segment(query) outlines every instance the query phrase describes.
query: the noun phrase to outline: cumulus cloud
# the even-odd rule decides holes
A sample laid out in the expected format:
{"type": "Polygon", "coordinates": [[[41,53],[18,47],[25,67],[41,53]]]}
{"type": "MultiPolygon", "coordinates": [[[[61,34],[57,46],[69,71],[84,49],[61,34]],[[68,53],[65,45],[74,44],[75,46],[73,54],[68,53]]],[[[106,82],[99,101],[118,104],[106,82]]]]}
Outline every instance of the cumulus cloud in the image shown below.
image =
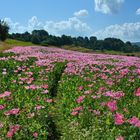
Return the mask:
{"type": "Polygon", "coordinates": [[[74,16],[79,17],[84,17],[88,15],[88,11],[85,9],[78,11],[74,13],[74,16]]]}
{"type": "Polygon", "coordinates": [[[119,12],[117,11],[119,11],[121,6],[124,1],[125,0],[94,0],[95,2],[95,11],[104,13],[105,14],[115,14],[119,12]]]}
{"type": "Polygon", "coordinates": [[[135,22],[137,23],[125,23],[121,25],[115,24],[117,25],[111,25],[107,27],[104,29],[98,31],[94,33],[93,34],[93,35],[99,37],[97,38],[103,39],[109,37],[121,38],[122,39],[125,41],[129,40],[132,41],[139,41],[140,37],[140,22],[135,22]]]}
{"type": "Polygon", "coordinates": [[[89,35],[89,33],[93,30],[89,27],[91,26],[86,25],[88,24],[83,22],[82,21],[75,17],[71,17],[73,18],[69,18],[68,20],[60,21],[61,22],[46,21],[44,28],[46,30],[53,34],[66,34],[73,35],[73,34],[77,36],[82,35],[89,35]]]}
{"type": "Polygon", "coordinates": [[[140,9],[139,7],[136,11],[136,14],[139,15],[140,15],[140,9]]]}
{"type": "Polygon", "coordinates": [[[35,16],[32,17],[32,18],[28,20],[27,25],[24,26],[17,22],[13,22],[10,18],[6,18],[4,19],[8,24],[10,27],[10,32],[13,33],[22,33],[26,31],[30,32],[36,29],[44,29],[50,33],[51,34],[56,35],[60,35],[65,34],[75,36],[87,36],[91,34],[92,30],[90,26],[86,23],[82,21],[76,17],[69,18],[69,19],[56,22],[52,21],[48,21],[44,22],[39,21],[37,17],[35,16]]]}

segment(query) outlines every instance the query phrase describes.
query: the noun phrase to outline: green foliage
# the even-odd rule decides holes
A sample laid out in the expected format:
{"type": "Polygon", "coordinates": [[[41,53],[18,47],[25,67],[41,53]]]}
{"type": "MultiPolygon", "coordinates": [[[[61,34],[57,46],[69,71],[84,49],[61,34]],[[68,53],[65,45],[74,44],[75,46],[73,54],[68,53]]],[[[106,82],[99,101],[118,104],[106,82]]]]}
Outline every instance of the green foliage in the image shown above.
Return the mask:
{"type": "Polygon", "coordinates": [[[5,41],[8,36],[9,27],[5,21],[1,21],[0,19],[0,39],[1,41],[5,41]]]}

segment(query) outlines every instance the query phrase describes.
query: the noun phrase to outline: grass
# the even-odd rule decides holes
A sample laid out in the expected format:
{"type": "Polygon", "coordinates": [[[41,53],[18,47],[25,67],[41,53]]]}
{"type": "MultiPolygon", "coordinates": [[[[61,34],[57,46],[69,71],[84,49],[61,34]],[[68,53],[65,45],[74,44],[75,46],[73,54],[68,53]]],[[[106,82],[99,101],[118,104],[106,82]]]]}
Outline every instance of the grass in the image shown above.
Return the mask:
{"type": "Polygon", "coordinates": [[[30,46],[34,45],[30,42],[25,42],[11,39],[7,39],[5,42],[1,42],[0,40],[0,51],[3,51],[11,48],[15,46],[30,46]]]}

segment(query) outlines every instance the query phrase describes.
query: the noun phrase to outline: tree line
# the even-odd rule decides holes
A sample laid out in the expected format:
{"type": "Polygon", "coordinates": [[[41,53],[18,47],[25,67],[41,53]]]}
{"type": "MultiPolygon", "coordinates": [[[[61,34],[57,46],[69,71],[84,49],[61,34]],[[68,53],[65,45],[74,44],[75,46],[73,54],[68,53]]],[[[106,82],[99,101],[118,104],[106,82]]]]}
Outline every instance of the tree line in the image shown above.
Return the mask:
{"type": "Polygon", "coordinates": [[[100,51],[109,50],[118,51],[127,53],[136,52],[140,51],[140,47],[136,46],[138,45],[133,45],[131,42],[127,41],[128,42],[123,42],[122,40],[115,38],[107,38],[103,40],[98,40],[97,37],[93,36],[89,37],[80,37],[82,36],[77,37],[73,37],[65,35],[60,36],[56,36],[50,35],[47,31],[43,30],[35,30],[31,32],[33,33],[26,32],[24,33],[13,33],[9,35],[9,38],[14,39],[16,39],[22,41],[29,41],[35,44],[46,46],[51,45],[57,46],[70,45],[79,46],[90,49],[95,50],[102,50],[100,51]]]}
{"type": "Polygon", "coordinates": [[[102,50],[100,51],[109,50],[118,51],[127,53],[136,52],[140,52],[140,47],[128,41],[127,42],[123,42],[121,39],[113,38],[107,38],[103,40],[98,40],[97,37],[93,36],[89,37],[80,37],[82,36],[77,37],[73,37],[65,35],[59,36],[50,35],[47,31],[43,30],[36,30],[32,31],[32,33],[27,32],[23,33],[16,33],[8,34],[9,28],[9,27],[6,23],[6,22],[0,20],[0,40],[4,41],[7,37],[13,39],[19,40],[22,41],[31,42],[34,44],[46,46],[51,45],[58,46],[60,47],[64,45],[71,45],[78,46],[94,50],[102,50]]]}

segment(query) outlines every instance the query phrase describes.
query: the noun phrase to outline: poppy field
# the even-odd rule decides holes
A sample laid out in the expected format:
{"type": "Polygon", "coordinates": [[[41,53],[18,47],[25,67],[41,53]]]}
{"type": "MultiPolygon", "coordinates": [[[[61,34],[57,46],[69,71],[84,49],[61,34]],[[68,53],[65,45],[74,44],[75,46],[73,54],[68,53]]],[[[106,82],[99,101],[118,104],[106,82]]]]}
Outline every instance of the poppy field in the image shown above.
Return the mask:
{"type": "Polygon", "coordinates": [[[67,140],[113,140],[140,140],[140,58],[124,56],[87,53],[76,52],[57,48],[29,46],[27,47],[15,47],[0,54],[0,140],[16,139],[17,140],[30,140],[34,139],[43,140],[60,140],[58,139],[67,140]]]}

